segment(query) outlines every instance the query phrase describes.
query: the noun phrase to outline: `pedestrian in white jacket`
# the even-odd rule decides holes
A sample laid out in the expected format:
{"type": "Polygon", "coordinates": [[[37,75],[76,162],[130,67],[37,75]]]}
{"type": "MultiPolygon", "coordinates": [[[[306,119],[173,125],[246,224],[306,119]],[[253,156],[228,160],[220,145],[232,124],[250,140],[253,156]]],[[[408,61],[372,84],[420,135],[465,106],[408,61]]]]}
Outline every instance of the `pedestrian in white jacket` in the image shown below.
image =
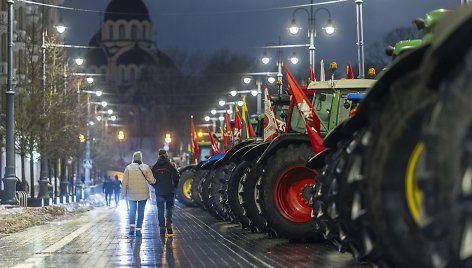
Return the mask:
{"type": "Polygon", "coordinates": [[[130,228],[129,235],[135,235],[138,237],[142,236],[141,230],[144,218],[144,212],[147,200],[150,195],[148,184],[155,184],[156,181],[149,166],[143,163],[142,162],[142,155],[141,151],[138,151],[133,154],[133,163],[129,164],[125,169],[122,182],[121,197],[123,200],[126,195],[128,197],[129,207],[129,212],[130,228]],[[137,214],[137,223],[136,220],[136,212],[137,214]]]}

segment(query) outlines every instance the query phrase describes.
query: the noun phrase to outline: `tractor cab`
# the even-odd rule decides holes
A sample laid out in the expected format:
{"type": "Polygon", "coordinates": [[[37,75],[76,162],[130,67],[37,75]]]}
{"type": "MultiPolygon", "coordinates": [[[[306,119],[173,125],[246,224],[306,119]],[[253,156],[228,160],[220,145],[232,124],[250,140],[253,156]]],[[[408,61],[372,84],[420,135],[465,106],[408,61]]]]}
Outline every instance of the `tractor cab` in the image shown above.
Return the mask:
{"type": "Polygon", "coordinates": [[[211,145],[210,142],[198,142],[199,149],[198,162],[203,162],[207,161],[210,156],[211,145]]]}
{"type": "MultiPolygon", "coordinates": [[[[372,79],[344,79],[342,80],[332,80],[315,82],[311,82],[305,92],[308,98],[312,99],[312,104],[315,110],[316,114],[320,120],[320,134],[323,138],[330,131],[342,122],[350,117],[355,112],[360,101],[362,100],[363,94],[353,94],[356,93],[366,93],[368,89],[372,87],[376,80],[372,79]]],[[[290,112],[291,118],[287,122],[290,132],[306,133],[306,129],[304,121],[301,117],[295,105],[290,105],[292,112],[290,112]]]]}

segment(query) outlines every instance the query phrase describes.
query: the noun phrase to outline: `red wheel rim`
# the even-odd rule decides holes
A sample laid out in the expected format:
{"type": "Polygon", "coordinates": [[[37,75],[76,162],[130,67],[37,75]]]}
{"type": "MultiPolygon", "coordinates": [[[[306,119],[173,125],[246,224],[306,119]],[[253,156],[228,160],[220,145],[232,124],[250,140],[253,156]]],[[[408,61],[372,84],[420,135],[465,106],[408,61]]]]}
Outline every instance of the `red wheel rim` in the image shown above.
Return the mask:
{"type": "Polygon", "coordinates": [[[274,197],[276,205],[280,213],[287,219],[293,222],[307,222],[311,220],[311,214],[312,208],[308,201],[301,196],[307,186],[313,186],[315,182],[316,171],[308,168],[304,165],[295,165],[287,168],[278,176],[274,191],[274,197]]]}

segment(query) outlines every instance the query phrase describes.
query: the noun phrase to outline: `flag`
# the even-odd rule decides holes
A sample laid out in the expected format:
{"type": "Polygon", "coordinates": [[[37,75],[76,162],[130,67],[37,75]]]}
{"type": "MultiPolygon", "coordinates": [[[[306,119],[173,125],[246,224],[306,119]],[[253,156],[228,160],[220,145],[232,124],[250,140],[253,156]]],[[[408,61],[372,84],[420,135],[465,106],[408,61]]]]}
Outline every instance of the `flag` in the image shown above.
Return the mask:
{"type": "Polygon", "coordinates": [[[241,115],[242,113],[242,122],[243,128],[242,130],[244,139],[248,139],[253,138],[256,136],[253,129],[251,122],[250,124],[250,119],[248,110],[245,97],[244,99],[243,97],[243,103],[242,110],[241,115]]]}
{"type": "Polygon", "coordinates": [[[320,81],[325,81],[325,76],[324,61],[322,60],[321,59],[320,66],[321,64],[320,69],[320,81]]]}
{"type": "Polygon", "coordinates": [[[273,139],[278,136],[278,133],[279,129],[273,108],[271,102],[267,87],[265,87],[264,92],[264,122],[263,120],[264,126],[264,141],[269,141],[273,139]]]}
{"type": "Polygon", "coordinates": [[[224,133],[227,139],[228,143],[233,140],[232,133],[233,135],[232,127],[230,121],[229,115],[227,111],[225,115],[224,129],[224,133]]]}
{"type": "Polygon", "coordinates": [[[198,162],[199,149],[197,139],[197,134],[195,128],[194,122],[193,119],[193,114],[191,117],[191,129],[192,147],[194,156],[195,160],[194,158],[195,163],[198,162]]]}
{"type": "Polygon", "coordinates": [[[306,128],[315,154],[322,152],[324,150],[323,141],[319,134],[320,126],[320,121],[316,114],[314,109],[310,101],[307,97],[303,92],[301,88],[288,69],[285,64],[285,68],[288,84],[297,105],[299,112],[305,123],[306,128]]]}
{"type": "Polygon", "coordinates": [[[209,128],[207,127],[208,132],[210,140],[211,148],[210,152],[210,156],[216,155],[221,153],[219,148],[213,136],[213,134],[209,128]]]}
{"type": "Polygon", "coordinates": [[[225,132],[222,127],[220,127],[221,137],[223,145],[225,152],[229,151],[229,138],[227,134],[225,132]]]}
{"type": "Polygon", "coordinates": [[[238,106],[235,106],[234,121],[234,134],[233,132],[234,143],[238,143],[241,142],[241,136],[242,128],[241,119],[239,115],[239,111],[237,107],[238,106]]]}
{"type": "Polygon", "coordinates": [[[348,64],[347,67],[347,71],[346,69],[347,73],[347,77],[345,78],[349,79],[353,79],[354,78],[351,64],[348,64]]]}
{"type": "Polygon", "coordinates": [[[316,80],[313,66],[314,65],[310,64],[310,80],[313,82],[317,81],[316,80]]]}

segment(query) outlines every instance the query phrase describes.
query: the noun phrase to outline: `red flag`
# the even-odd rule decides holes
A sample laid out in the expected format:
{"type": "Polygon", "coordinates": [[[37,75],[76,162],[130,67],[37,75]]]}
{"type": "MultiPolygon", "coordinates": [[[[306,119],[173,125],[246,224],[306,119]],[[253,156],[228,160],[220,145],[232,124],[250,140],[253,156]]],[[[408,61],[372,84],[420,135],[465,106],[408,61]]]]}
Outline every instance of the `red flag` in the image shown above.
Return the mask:
{"type": "Polygon", "coordinates": [[[352,79],[354,78],[351,64],[348,64],[347,67],[347,79],[352,79]]]}
{"type": "Polygon", "coordinates": [[[209,128],[207,126],[209,136],[210,138],[211,149],[210,152],[210,156],[216,155],[221,153],[219,148],[215,140],[214,139],[213,134],[209,128]]]}
{"type": "Polygon", "coordinates": [[[304,93],[299,85],[292,75],[285,64],[285,68],[288,84],[297,105],[299,112],[301,116],[304,120],[306,127],[313,149],[316,154],[324,150],[323,141],[319,134],[320,126],[320,119],[316,116],[315,111],[311,103],[304,93]]]}
{"type": "Polygon", "coordinates": [[[230,147],[229,149],[229,137],[225,131],[220,126],[221,138],[222,136],[222,141],[224,148],[225,152],[229,151],[230,147]]]}
{"type": "Polygon", "coordinates": [[[312,64],[310,64],[310,80],[313,82],[317,81],[316,80],[314,72],[314,69],[312,64]]]}
{"type": "Polygon", "coordinates": [[[195,128],[193,118],[193,114],[191,117],[191,130],[192,144],[192,148],[195,159],[193,160],[196,162],[198,162],[198,158],[199,150],[197,139],[197,134],[195,128]]]}
{"type": "Polygon", "coordinates": [[[226,111],[225,117],[224,128],[224,133],[227,137],[229,142],[231,139],[232,141],[232,133],[233,133],[230,121],[229,115],[226,111]]]}
{"type": "Polygon", "coordinates": [[[239,111],[236,105],[235,107],[234,122],[234,126],[235,130],[233,134],[233,135],[235,142],[236,143],[242,142],[241,141],[242,123],[241,123],[242,121],[239,115],[239,111]]]}
{"type": "Polygon", "coordinates": [[[264,114],[264,141],[268,141],[272,140],[278,136],[279,128],[275,115],[271,102],[267,87],[265,87],[264,92],[264,105],[265,103],[264,109],[265,107],[264,114]]]}

